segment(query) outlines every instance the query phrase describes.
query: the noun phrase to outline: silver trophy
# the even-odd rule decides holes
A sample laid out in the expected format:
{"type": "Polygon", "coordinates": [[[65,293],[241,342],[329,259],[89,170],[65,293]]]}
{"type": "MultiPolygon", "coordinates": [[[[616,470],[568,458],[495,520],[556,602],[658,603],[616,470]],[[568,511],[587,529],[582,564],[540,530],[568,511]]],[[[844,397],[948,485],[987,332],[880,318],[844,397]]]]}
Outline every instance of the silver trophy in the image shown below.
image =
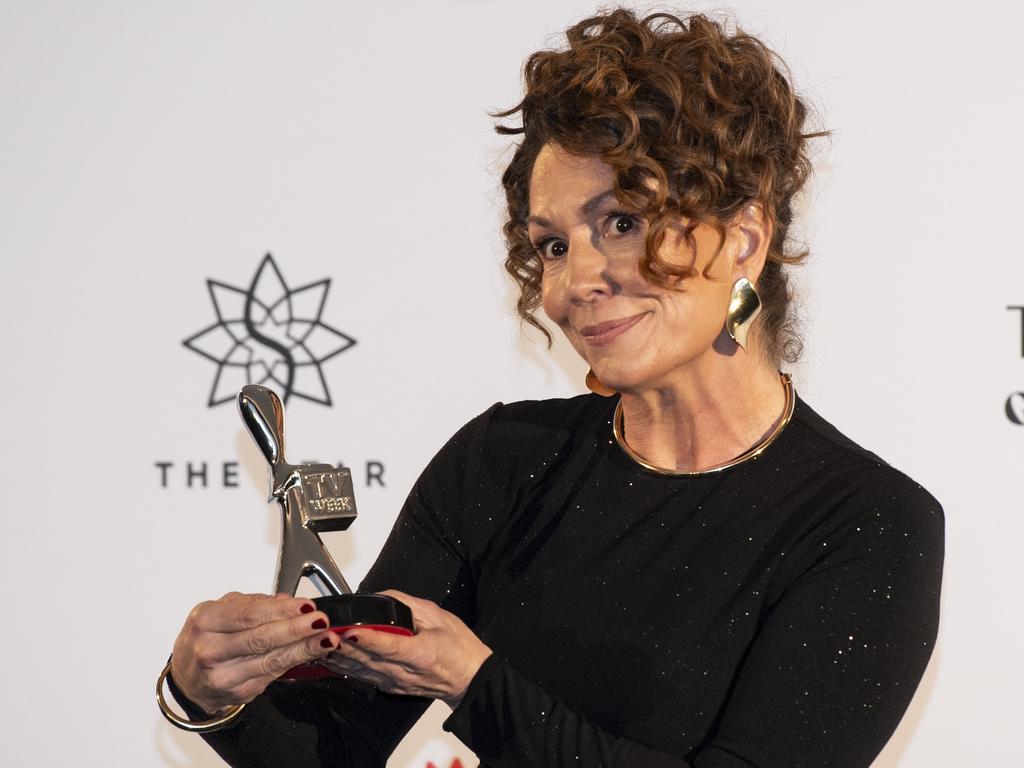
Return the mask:
{"type": "MultiPolygon", "coordinates": [[[[340,633],[355,626],[408,635],[414,632],[411,612],[408,606],[388,596],[369,594],[354,594],[319,537],[320,532],[346,530],[357,516],[351,474],[348,468],[312,463],[294,465],[287,462],[284,455],[284,412],[280,398],[271,390],[258,385],[245,385],[236,399],[243,422],[269,464],[270,472],[270,500],[279,502],[283,517],[283,531],[276,578],[276,591],[294,594],[302,577],[307,577],[322,595],[312,601],[330,617],[331,628],[340,633]]],[[[315,677],[331,674],[323,667],[315,663],[291,669],[284,677],[315,677]]]]}

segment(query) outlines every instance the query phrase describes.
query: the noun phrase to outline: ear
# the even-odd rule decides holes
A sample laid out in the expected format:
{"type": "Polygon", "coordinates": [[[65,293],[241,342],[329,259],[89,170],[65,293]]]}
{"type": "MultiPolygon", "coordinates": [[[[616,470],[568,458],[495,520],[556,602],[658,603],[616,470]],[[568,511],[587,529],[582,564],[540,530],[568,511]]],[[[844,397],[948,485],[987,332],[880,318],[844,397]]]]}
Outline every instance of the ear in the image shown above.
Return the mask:
{"type": "Polygon", "coordinates": [[[765,215],[763,207],[757,200],[751,200],[735,215],[730,227],[736,244],[733,272],[733,280],[745,277],[755,284],[764,267],[772,234],[771,224],[765,215]]]}

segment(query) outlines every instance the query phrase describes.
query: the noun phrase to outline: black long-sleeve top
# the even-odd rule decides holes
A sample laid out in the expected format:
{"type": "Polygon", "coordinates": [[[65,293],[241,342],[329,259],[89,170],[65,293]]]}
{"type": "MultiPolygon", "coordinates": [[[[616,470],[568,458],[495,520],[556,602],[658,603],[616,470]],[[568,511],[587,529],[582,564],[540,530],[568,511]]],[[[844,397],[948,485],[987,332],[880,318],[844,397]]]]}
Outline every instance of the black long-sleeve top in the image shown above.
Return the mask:
{"type": "MultiPolygon", "coordinates": [[[[792,419],[760,456],[721,471],[693,476],[665,476],[640,467],[615,443],[611,423],[615,400],[588,395],[569,399],[497,404],[465,425],[437,454],[417,481],[360,592],[394,588],[435,601],[464,620],[493,650],[444,726],[478,755],[483,766],[638,766],[654,768],[865,768],[884,746],[907,708],[932,652],[937,631],[944,546],[944,514],[938,502],[918,484],[844,436],[797,397],[792,419]]],[[[204,737],[232,766],[380,766],[431,701],[366,691],[341,678],[328,680],[275,682],[247,708],[237,725],[204,737]]]]}

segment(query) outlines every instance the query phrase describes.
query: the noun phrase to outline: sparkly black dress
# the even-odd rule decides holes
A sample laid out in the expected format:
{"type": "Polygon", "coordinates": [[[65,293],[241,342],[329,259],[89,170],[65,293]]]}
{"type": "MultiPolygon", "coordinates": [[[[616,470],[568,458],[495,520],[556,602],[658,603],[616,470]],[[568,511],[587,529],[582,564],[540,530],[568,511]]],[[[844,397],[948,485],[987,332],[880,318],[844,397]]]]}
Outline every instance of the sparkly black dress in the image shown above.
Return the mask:
{"type": "MultiPolygon", "coordinates": [[[[676,477],[657,474],[636,464],[615,442],[610,424],[615,400],[588,395],[570,399],[498,404],[464,426],[437,454],[415,485],[378,560],[360,587],[361,592],[395,588],[435,601],[461,617],[494,651],[444,725],[479,756],[483,766],[638,766],[654,768],[867,768],[891,735],[917,687],[936,641],[944,546],[944,514],[938,502],[918,484],[844,436],[797,397],[792,419],[760,456],[719,472],[676,477]]],[[[230,764],[242,766],[383,766],[394,747],[430,703],[427,699],[367,693],[340,679],[315,682],[277,682],[249,706],[235,726],[205,737],[230,764]]]]}

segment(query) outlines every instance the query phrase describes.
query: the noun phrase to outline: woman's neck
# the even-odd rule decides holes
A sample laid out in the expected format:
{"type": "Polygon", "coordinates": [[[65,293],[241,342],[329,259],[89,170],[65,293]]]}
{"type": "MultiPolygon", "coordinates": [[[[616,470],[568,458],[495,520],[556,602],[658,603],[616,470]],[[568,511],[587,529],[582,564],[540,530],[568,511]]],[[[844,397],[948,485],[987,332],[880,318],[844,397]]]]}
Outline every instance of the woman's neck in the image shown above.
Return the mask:
{"type": "Polygon", "coordinates": [[[761,356],[740,351],[730,358],[715,354],[677,370],[656,385],[642,390],[623,392],[621,396],[624,438],[631,450],[655,467],[690,472],[702,471],[730,461],[758,443],[769,434],[783,416],[785,404],[785,390],[779,373],[761,356]]]}

